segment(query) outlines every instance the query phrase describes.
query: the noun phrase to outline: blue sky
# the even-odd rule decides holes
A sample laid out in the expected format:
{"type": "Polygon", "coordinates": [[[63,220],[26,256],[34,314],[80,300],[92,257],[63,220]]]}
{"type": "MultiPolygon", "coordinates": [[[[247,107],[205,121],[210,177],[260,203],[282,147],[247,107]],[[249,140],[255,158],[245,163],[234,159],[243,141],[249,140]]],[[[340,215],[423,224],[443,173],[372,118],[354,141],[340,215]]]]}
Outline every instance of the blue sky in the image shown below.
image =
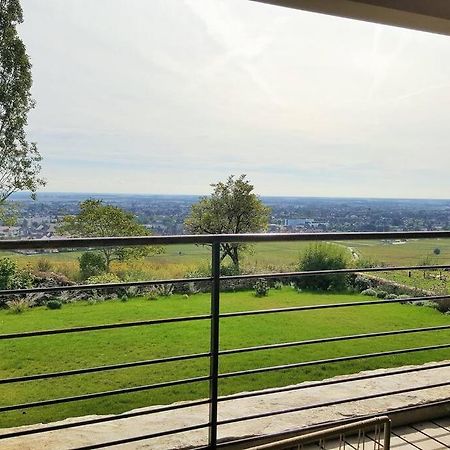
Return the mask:
{"type": "Polygon", "coordinates": [[[209,192],[209,184],[232,174],[247,173],[260,195],[450,198],[448,171],[450,163],[450,37],[319,15],[241,0],[21,0],[26,20],[20,30],[33,64],[35,108],[29,119],[29,136],[36,141],[43,156],[43,172],[48,181],[47,191],[200,194],[209,192]]]}

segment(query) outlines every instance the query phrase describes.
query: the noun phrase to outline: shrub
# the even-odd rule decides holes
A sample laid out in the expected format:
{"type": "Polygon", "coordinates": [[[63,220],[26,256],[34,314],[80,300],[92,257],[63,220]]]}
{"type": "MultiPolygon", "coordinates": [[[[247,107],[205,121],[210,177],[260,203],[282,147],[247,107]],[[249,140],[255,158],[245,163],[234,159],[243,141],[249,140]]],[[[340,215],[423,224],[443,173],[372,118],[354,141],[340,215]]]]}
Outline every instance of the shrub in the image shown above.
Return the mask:
{"type": "Polygon", "coordinates": [[[152,287],[147,293],[146,298],[149,300],[157,300],[159,296],[158,291],[156,288],[152,287]]]}
{"type": "Polygon", "coordinates": [[[387,294],[385,298],[391,300],[397,299],[399,297],[395,294],[387,294]]]}
{"type": "Polygon", "coordinates": [[[116,283],[120,282],[120,280],[118,276],[112,273],[103,273],[105,274],[90,277],[86,280],[88,284],[101,284],[116,283]]]}
{"type": "Polygon", "coordinates": [[[52,267],[52,265],[48,258],[41,258],[37,261],[36,268],[39,272],[47,272],[51,271],[52,267]]]}
{"type": "MultiPolygon", "coordinates": [[[[349,258],[346,250],[342,247],[334,244],[322,243],[318,243],[308,247],[300,260],[299,267],[300,271],[329,270],[335,270],[344,269],[348,266],[349,258]]],[[[349,279],[348,275],[344,274],[335,274],[331,275],[313,275],[300,277],[297,281],[297,287],[305,289],[310,289],[326,291],[327,290],[341,291],[347,288],[349,279]]]]}
{"type": "Polygon", "coordinates": [[[367,278],[363,276],[359,275],[357,275],[354,279],[353,284],[355,288],[358,292],[360,292],[367,289],[371,289],[372,287],[371,281],[367,278]]]}
{"type": "Polygon", "coordinates": [[[377,296],[377,292],[373,289],[366,289],[361,292],[361,295],[376,297],[377,296]]]}
{"type": "Polygon", "coordinates": [[[126,294],[124,294],[120,296],[120,300],[123,302],[127,302],[128,300],[128,295],[126,294]]]}
{"type": "Polygon", "coordinates": [[[269,291],[269,287],[266,279],[262,278],[261,278],[256,281],[256,282],[254,286],[255,291],[255,295],[258,297],[262,297],[267,296],[269,291]]]}
{"type": "Polygon", "coordinates": [[[221,265],[220,270],[222,276],[235,276],[240,274],[239,268],[234,265],[221,265]]]}
{"type": "Polygon", "coordinates": [[[79,259],[80,272],[82,279],[88,279],[92,277],[98,276],[105,273],[107,269],[107,266],[105,257],[102,253],[98,252],[84,252],[79,259]]]}
{"type": "Polygon", "coordinates": [[[62,304],[60,301],[56,300],[49,300],[46,305],[48,309],[52,310],[61,309],[62,305],[62,304]]]}
{"type": "Polygon", "coordinates": [[[162,284],[157,286],[158,294],[160,296],[164,297],[168,297],[172,295],[173,294],[174,286],[173,284],[162,284]]]}
{"type": "Polygon", "coordinates": [[[438,301],[435,304],[435,308],[440,312],[448,314],[450,311],[450,299],[446,299],[438,301]]]}
{"type": "Polygon", "coordinates": [[[275,290],[281,290],[283,287],[283,283],[279,281],[277,281],[273,284],[275,285],[273,286],[275,290]]]}
{"type": "Polygon", "coordinates": [[[386,291],[381,290],[377,292],[376,296],[381,299],[385,299],[387,295],[388,295],[386,291]]]}
{"type": "Polygon", "coordinates": [[[11,311],[12,312],[16,314],[19,314],[25,311],[34,305],[34,302],[30,300],[26,299],[16,299],[6,302],[6,303],[8,307],[11,311]]]}
{"type": "Polygon", "coordinates": [[[434,254],[436,255],[440,255],[441,251],[440,248],[435,248],[433,251],[434,254]]]}
{"type": "Polygon", "coordinates": [[[5,258],[0,258],[0,290],[26,288],[31,287],[33,281],[33,277],[28,269],[19,269],[14,261],[9,258],[3,257],[5,258]]]}

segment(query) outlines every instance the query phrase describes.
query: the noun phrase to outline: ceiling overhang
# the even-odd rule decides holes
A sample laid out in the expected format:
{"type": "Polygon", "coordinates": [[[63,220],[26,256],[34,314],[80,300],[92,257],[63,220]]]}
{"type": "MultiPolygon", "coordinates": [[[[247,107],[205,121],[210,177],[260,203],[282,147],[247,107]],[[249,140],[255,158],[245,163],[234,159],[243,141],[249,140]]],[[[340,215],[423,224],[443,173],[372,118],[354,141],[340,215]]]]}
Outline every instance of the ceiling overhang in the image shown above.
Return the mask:
{"type": "Polygon", "coordinates": [[[252,0],[265,3],[342,17],[389,25],[442,34],[450,35],[450,0],[252,0]]]}

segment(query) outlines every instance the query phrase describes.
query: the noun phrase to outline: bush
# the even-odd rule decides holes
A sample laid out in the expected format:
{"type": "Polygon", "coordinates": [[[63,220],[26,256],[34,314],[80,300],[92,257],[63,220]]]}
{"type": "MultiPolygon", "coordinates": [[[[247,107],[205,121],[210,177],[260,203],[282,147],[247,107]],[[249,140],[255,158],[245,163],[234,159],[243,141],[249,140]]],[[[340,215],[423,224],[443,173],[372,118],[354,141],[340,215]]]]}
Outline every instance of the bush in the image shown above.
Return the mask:
{"type": "Polygon", "coordinates": [[[60,301],[56,300],[49,300],[46,305],[48,309],[52,310],[61,309],[62,305],[62,304],[60,301]]]}
{"type": "Polygon", "coordinates": [[[147,293],[146,298],[149,300],[157,300],[159,296],[158,291],[156,288],[152,287],[152,289],[151,287],[147,293]]]}
{"type": "Polygon", "coordinates": [[[107,266],[105,257],[102,253],[98,252],[84,252],[79,259],[80,272],[82,279],[87,279],[104,274],[107,270],[107,266]]]}
{"type": "MultiPolygon", "coordinates": [[[[308,247],[300,259],[299,268],[300,271],[333,270],[345,269],[348,265],[349,257],[346,250],[342,247],[334,244],[322,243],[318,243],[308,247]]],[[[349,284],[349,278],[347,274],[335,274],[333,275],[313,275],[300,277],[297,281],[297,287],[304,289],[341,291],[347,288],[349,284]]]]}
{"type": "Polygon", "coordinates": [[[123,302],[127,302],[128,300],[128,295],[126,294],[124,294],[120,296],[120,300],[123,302]]]}
{"type": "Polygon", "coordinates": [[[385,298],[391,300],[398,299],[398,296],[395,294],[387,294],[385,298]]]}
{"type": "Polygon", "coordinates": [[[267,296],[269,291],[269,287],[266,279],[262,278],[261,278],[256,281],[256,282],[254,286],[255,291],[255,295],[258,297],[262,297],[267,296]]]}
{"type": "Polygon", "coordinates": [[[37,261],[36,268],[39,272],[47,272],[51,271],[52,267],[52,265],[48,258],[41,258],[37,261]]]}
{"type": "Polygon", "coordinates": [[[358,292],[360,292],[367,289],[371,289],[372,285],[370,279],[360,275],[357,275],[354,279],[353,284],[355,288],[358,292]]]}
{"type": "Polygon", "coordinates": [[[442,300],[435,302],[435,308],[440,312],[448,314],[450,311],[450,299],[446,299],[442,300]]]}
{"type": "Polygon", "coordinates": [[[436,255],[440,255],[441,251],[440,248],[435,248],[433,251],[434,254],[436,255]]]}
{"type": "Polygon", "coordinates": [[[277,281],[273,284],[275,285],[273,286],[275,290],[281,290],[283,287],[283,283],[279,281],[277,281]]]}
{"type": "Polygon", "coordinates": [[[376,297],[377,296],[377,292],[373,289],[366,289],[361,292],[361,295],[376,297]]]}
{"type": "Polygon", "coordinates": [[[173,294],[174,286],[173,284],[161,284],[156,287],[158,292],[158,295],[164,297],[168,297],[172,295],[173,294]]]}
{"type": "Polygon", "coordinates": [[[381,299],[385,299],[387,297],[388,293],[385,291],[381,290],[377,292],[376,296],[381,299]]]}
{"type": "Polygon", "coordinates": [[[30,300],[26,299],[16,299],[6,302],[6,303],[8,307],[13,313],[18,314],[22,313],[34,305],[34,302],[30,300]]]}
{"type": "Polygon", "coordinates": [[[9,258],[3,257],[5,258],[0,258],[0,290],[15,289],[27,288],[31,287],[33,281],[33,277],[28,269],[19,269],[14,261],[9,258]]]}
{"type": "Polygon", "coordinates": [[[120,282],[120,280],[118,276],[112,273],[103,273],[105,274],[90,277],[86,280],[88,284],[103,284],[116,283],[120,282]]]}

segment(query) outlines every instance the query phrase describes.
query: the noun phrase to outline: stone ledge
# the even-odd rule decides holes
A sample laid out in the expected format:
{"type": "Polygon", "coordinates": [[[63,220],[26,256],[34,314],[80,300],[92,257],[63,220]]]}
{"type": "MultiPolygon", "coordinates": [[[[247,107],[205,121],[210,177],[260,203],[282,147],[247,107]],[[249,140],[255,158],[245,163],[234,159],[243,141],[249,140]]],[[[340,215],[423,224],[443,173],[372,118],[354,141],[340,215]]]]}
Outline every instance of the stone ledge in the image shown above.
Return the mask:
{"type": "MultiPolygon", "coordinates": [[[[307,387],[300,390],[274,394],[265,394],[257,397],[222,402],[219,407],[219,420],[297,407],[303,405],[314,404],[387,391],[393,391],[436,383],[448,382],[450,373],[450,367],[442,368],[401,375],[390,375],[383,377],[358,381],[349,381],[323,387],[307,387]]],[[[38,448],[49,450],[61,450],[163,431],[208,422],[208,404],[181,410],[160,413],[87,426],[10,439],[2,442],[1,446],[2,450],[34,450],[38,448]]],[[[225,440],[287,432],[303,427],[346,418],[387,412],[402,407],[421,405],[430,402],[450,399],[450,391],[448,386],[425,390],[319,408],[255,420],[241,422],[220,427],[219,439],[225,440]]],[[[206,445],[207,429],[188,432],[110,448],[127,450],[136,449],[190,449],[206,445]]],[[[358,373],[365,374],[389,373],[395,369],[380,369],[358,373]]],[[[348,380],[354,378],[357,374],[333,377],[332,380],[348,380]]],[[[40,425],[0,430],[0,432],[32,428],[40,425]]],[[[56,423],[61,424],[76,421],[81,418],[71,418],[56,423]]],[[[82,419],[92,418],[100,416],[86,416],[82,419]]],[[[308,386],[311,382],[301,383],[308,386]]],[[[143,409],[151,411],[152,407],[143,409]]],[[[427,363],[424,367],[434,363],[427,363]]]]}

